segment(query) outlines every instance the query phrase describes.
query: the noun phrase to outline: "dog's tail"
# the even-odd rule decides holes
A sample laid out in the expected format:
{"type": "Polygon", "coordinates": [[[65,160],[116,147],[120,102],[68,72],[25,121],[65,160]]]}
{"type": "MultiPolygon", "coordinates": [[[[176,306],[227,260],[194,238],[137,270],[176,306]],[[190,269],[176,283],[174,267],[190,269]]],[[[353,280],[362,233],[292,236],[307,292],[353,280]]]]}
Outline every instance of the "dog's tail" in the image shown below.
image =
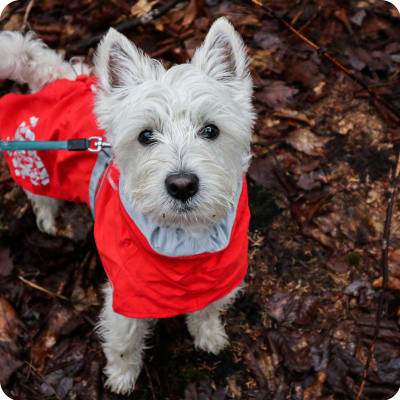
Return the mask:
{"type": "Polygon", "coordinates": [[[64,61],[62,57],[54,51],[48,48],[40,39],[36,38],[32,31],[24,35],[18,32],[10,31],[4,31],[0,33],[0,79],[10,79],[22,84],[27,83],[32,92],[36,92],[48,83],[61,78],[71,79],[75,79],[76,75],[73,68],[68,62],[64,61]]]}

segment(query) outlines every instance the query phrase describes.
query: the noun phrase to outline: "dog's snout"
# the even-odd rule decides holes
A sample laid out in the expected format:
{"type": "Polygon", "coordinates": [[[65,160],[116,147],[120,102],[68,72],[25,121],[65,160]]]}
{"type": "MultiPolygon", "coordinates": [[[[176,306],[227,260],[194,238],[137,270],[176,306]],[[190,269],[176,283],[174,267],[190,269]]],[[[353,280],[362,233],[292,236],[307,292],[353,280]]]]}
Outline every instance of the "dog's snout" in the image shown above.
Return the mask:
{"type": "Polygon", "coordinates": [[[167,176],[165,183],[168,193],[173,197],[183,202],[194,196],[198,192],[199,184],[199,178],[195,174],[189,173],[179,173],[167,176]]]}

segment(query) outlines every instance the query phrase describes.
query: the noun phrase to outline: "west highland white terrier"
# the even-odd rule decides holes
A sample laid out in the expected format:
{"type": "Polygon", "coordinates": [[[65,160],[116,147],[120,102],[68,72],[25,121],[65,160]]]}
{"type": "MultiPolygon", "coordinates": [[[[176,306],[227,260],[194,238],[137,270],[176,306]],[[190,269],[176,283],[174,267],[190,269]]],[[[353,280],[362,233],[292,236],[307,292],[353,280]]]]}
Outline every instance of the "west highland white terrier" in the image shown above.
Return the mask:
{"type": "Polygon", "coordinates": [[[252,104],[252,84],[248,68],[248,59],[243,41],[226,18],[220,18],[214,23],[190,62],[165,69],[161,63],[147,56],[123,35],[111,28],[99,45],[94,59],[95,71],[93,77],[87,64],[75,68],[33,35],[5,31],[0,33],[0,79],[10,79],[30,85],[31,95],[8,94],[0,100],[1,140],[64,140],[77,138],[104,137],[111,145],[111,152],[25,151],[5,152],[13,178],[24,188],[33,206],[39,228],[50,234],[56,234],[55,216],[62,200],[87,202],[95,218],[95,241],[110,283],[105,288],[105,302],[98,327],[107,361],[104,371],[107,377],[106,385],[114,392],[125,394],[132,391],[141,369],[145,342],[157,319],[184,314],[196,348],[217,354],[229,344],[219,313],[232,302],[247,271],[247,235],[249,216],[245,175],[250,159],[250,138],[255,117],[252,104]],[[78,77],[75,69],[83,69],[78,77]]]}

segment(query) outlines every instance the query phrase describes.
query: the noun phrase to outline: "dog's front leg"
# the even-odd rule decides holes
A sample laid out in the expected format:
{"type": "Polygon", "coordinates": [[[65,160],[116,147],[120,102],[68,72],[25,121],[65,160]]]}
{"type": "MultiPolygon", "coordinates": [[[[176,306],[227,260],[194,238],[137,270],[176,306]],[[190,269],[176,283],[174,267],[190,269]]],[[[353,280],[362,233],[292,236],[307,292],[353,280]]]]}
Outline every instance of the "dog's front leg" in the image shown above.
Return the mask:
{"type": "Polygon", "coordinates": [[[107,361],[104,371],[107,377],[106,385],[111,391],[121,394],[127,394],[134,390],[135,383],[140,373],[143,364],[142,360],[146,337],[150,334],[156,320],[150,319],[138,319],[128,318],[114,312],[112,308],[112,288],[108,285],[105,289],[105,303],[99,319],[98,330],[103,342],[103,348],[107,361]]]}
{"type": "Polygon", "coordinates": [[[36,222],[38,227],[40,231],[46,233],[50,235],[56,235],[57,231],[56,224],[56,216],[59,208],[63,201],[45,196],[37,195],[25,190],[25,192],[32,205],[33,210],[36,216],[36,222]]]}
{"type": "Polygon", "coordinates": [[[217,355],[222,350],[229,345],[229,339],[226,333],[223,325],[220,319],[220,311],[229,306],[233,301],[240,289],[239,288],[234,290],[226,296],[219,300],[210,304],[205,308],[196,312],[188,313],[186,317],[186,321],[188,329],[194,339],[195,347],[217,355]]]}

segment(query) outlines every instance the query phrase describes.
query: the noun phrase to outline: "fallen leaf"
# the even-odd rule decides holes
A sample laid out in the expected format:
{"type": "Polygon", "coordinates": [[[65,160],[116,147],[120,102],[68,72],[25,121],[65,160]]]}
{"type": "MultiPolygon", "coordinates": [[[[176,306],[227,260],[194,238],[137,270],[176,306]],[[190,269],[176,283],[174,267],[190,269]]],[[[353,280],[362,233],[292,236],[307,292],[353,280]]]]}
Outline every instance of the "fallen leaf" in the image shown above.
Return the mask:
{"type": "Polygon", "coordinates": [[[350,21],[357,25],[361,27],[364,20],[367,15],[366,11],[362,9],[363,10],[360,10],[350,18],[350,21]]]}
{"type": "MultiPolygon", "coordinates": [[[[387,286],[389,290],[398,291],[400,291],[400,279],[393,276],[389,276],[387,286]]],[[[382,287],[383,279],[384,278],[380,277],[373,281],[372,287],[376,289],[376,288],[380,288],[382,287]]]]}
{"type": "Polygon", "coordinates": [[[279,105],[288,105],[294,96],[299,92],[298,89],[289,86],[286,82],[282,81],[272,81],[265,86],[263,91],[256,93],[255,97],[259,101],[263,103],[272,108],[273,108],[279,105]]]}
{"type": "Polygon", "coordinates": [[[24,325],[18,317],[13,307],[7,300],[4,296],[0,294],[0,341],[5,342],[11,345],[13,344],[21,333],[24,328],[24,325]]]}
{"type": "Polygon", "coordinates": [[[241,388],[238,384],[234,378],[228,378],[227,380],[228,386],[233,398],[236,399],[242,399],[242,392],[241,388]]]}
{"type": "Polygon", "coordinates": [[[140,17],[145,14],[152,10],[153,6],[158,2],[157,0],[153,1],[143,0],[138,0],[136,4],[131,8],[131,15],[136,17],[140,17]]]}
{"type": "Polygon", "coordinates": [[[266,305],[267,312],[272,317],[281,325],[289,326],[293,324],[302,325],[307,325],[311,324],[315,317],[316,311],[317,313],[318,300],[316,296],[305,296],[289,294],[280,292],[273,295],[266,305]]]}
{"type": "Polygon", "coordinates": [[[296,184],[298,187],[304,190],[309,191],[319,188],[323,185],[320,179],[321,175],[323,175],[322,171],[312,171],[308,173],[306,173],[301,175],[296,184]]]}
{"type": "Polygon", "coordinates": [[[9,382],[11,375],[21,367],[24,363],[20,360],[18,356],[13,353],[4,343],[0,343],[0,383],[2,387],[6,386],[9,382]]]}
{"type": "Polygon", "coordinates": [[[332,138],[321,137],[314,134],[310,129],[306,128],[301,128],[291,132],[286,139],[286,143],[290,145],[297,150],[302,152],[308,155],[315,156],[320,156],[324,155],[324,145],[332,139],[332,138]]]}
{"type": "Polygon", "coordinates": [[[306,123],[312,127],[315,126],[315,120],[311,119],[304,113],[300,112],[296,110],[292,110],[287,108],[280,107],[280,108],[275,109],[273,115],[279,118],[282,118],[291,119],[306,123]]]}
{"type": "Polygon", "coordinates": [[[8,248],[5,248],[0,246],[0,276],[5,277],[10,275],[12,271],[14,266],[11,258],[10,257],[10,252],[8,248]]]}
{"type": "Polygon", "coordinates": [[[282,40],[281,35],[275,34],[270,32],[262,31],[258,31],[254,36],[254,40],[257,45],[261,48],[265,50],[266,49],[276,49],[284,47],[287,47],[286,42],[285,44],[282,40]]]}

